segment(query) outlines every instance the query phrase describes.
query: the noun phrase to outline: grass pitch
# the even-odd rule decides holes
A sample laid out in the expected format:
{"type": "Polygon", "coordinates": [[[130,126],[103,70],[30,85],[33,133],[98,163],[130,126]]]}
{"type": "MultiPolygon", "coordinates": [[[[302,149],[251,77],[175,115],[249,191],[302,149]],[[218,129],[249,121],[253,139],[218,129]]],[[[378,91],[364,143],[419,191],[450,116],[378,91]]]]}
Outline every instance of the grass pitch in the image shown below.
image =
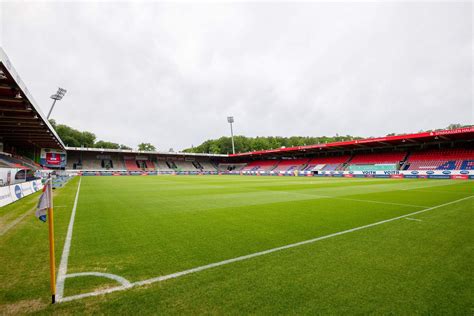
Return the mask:
{"type": "MultiPolygon", "coordinates": [[[[331,234],[451,203],[426,212],[308,244],[225,265],[152,284],[49,306],[47,227],[29,215],[0,237],[0,313],[40,312],[76,313],[91,312],[109,313],[218,314],[343,314],[473,314],[474,308],[473,241],[474,183],[470,181],[320,178],[303,177],[198,176],[150,176],[146,177],[82,177],[67,273],[98,272],[117,275],[134,283],[331,234]]],[[[59,263],[79,181],[76,177],[65,188],[55,191],[57,265],[59,263]]],[[[119,285],[115,280],[95,276],[66,278],[64,297],[102,290],[119,285]]],[[[0,209],[0,228],[31,209],[35,196],[0,209]]]]}

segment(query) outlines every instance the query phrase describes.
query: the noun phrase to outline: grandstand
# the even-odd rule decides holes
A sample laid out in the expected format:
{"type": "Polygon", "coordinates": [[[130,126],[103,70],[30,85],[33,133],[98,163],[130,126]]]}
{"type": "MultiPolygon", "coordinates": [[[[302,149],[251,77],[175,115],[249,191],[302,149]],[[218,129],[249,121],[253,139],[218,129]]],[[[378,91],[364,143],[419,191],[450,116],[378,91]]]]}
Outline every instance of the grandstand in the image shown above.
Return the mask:
{"type": "Polygon", "coordinates": [[[401,152],[387,152],[363,154],[356,154],[350,161],[346,169],[352,171],[377,170],[398,170],[403,163],[407,155],[406,151],[401,152]]]}
{"type": "Polygon", "coordinates": [[[442,138],[433,133],[423,133],[400,136],[326,144],[257,152],[241,153],[233,155],[222,155],[158,152],[144,152],[129,150],[115,150],[92,148],[66,148],[68,159],[67,170],[112,171],[143,171],[200,173],[204,172],[211,173],[215,172],[253,174],[292,174],[296,172],[304,174],[314,174],[332,172],[385,172],[420,170],[472,170],[474,156],[472,135],[474,134],[474,127],[450,131],[438,131],[442,138]]]}
{"type": "Polygon", "coordinates": [[[279,162],[278,160],[259,160],[255,161],[251,161],[241,170],[246,172],[248,171],[253,172],[262,171],[266,172],[271,171],[276,168],[279,162]]]}
{"type": "Polygon", "coordinates": [[[404,167],[405,170],[474,170],[474,149],[465,149],[459,148],[461,149],[428,150],[415,152],[410,155],[404,167]]]}
{"type": "Polygon", "coordinates": [[[342,156],[326,157],[314,158],[310,159],[307,166],[302,170],[311,171],[334,171],[343,168],[346,163],[350,160],[350,155],[340,155],[342,156]]]}
{"type": "MultiPolygon", "coordinates": [[[[2,187],[34,180],[36,171],[47,171],[50,166],[65,167],[65,155],[56,155],[56,153],[65,150],[65,146],[37,105],[25,85],[2,49],[0,49],[0,163],[1,175],[0,182],[2,187]]],[[[0,205],[14,201],[9,194],[1,194],[0,205]]],[[[18,196],[22,197],[32,193],[30,189],[23,191],[23,186],[18,186],[19,192],[18,196]]]]}

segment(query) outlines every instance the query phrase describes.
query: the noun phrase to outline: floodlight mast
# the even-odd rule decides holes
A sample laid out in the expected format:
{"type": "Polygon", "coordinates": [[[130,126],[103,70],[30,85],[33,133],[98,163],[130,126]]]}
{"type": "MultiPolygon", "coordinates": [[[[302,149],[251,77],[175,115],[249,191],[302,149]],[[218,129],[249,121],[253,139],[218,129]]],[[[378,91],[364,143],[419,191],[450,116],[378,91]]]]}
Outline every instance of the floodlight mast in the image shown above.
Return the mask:
{"type": "Polygon", "coordinates": [[[233,116],[229,116],[228,115],[227,120],[230,125],[231,134],[232,148],[233,154],[235,154],[235,147],[234,143],[233,128],[234,118],[233,116]]]}
{"type": "Polygon", "coordinates": [[[47,118],[49,121],[49,118],[54,108],[56,101],[61,100],[64,96],[66,94],[67,90],[64,89],[59,87],[56,93],[52,95],[51,96],[50,98],[54,100],[52,105],[48,113],[47,118]]]}

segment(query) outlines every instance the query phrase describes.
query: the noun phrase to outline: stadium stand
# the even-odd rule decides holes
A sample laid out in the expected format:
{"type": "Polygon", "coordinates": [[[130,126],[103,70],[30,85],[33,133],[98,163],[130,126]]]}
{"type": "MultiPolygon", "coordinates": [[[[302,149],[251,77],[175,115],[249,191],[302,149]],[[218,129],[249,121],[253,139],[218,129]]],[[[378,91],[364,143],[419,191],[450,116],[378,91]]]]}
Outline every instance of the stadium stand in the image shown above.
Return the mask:
{"type": "Polygon", "coordinates": [[[199,164],[200,164],[202,168],[201,170],[204,171],[216,171],[217,169],[215,165],[210,162],[206,162],[200,161],[199,164]]]}
{"type": "Polygon", "coordinates": [[[360,154],[356,154],[350,161],[350,164],[379,164],[394,163],[398,163],[404,160],[406,156],[407,152],[383,152],[381,153],[360,154]]]}
{"type": "Polygon", "coordinates": [[[127,170],[132,171],[138,171],[142,170],[142,169],[138,167],[137,162],[135,159],[125,159],[125,166],[127,170]]]}
{"type": "Polygon", "coordinates": [[[155,167],[154,162],[150,161],[147,161],[145,162],[146,166],[146,170],[153,171],[151,170],[155,170],[155,167]]]}
{"type": "Polygon", "coordinates": [[[170,171],[175,170],[171,168],[165,163],[167,162],[158,160],[154,163],[156,170],[161,171],[170,171]]]}
{"type": "Polygon", "coordinates": [[[29,169],[33,169],[34,170],[38,169],[36,166],[32,167],[24,164],[23,161],[13,157],[13,156],[6,154],[0,154],[0,161],[2,164],[3,165],[9,168],[29,169]]]}
{"type": "Polygon", "coordinates": [[[307,159],[288,159],[282,160],[280,161],[275,169],[272,170],[275,172],[288,172],[300,170],[305,167],[308,163],[309,159],[305,158],[307,159]]]}
{"type": "Polygon", "coordinates": [[[36,170],[43,169],[43,167],[29,158],[17,155],[12,155],[11,160],[15,161],[19,164],[23,165],[23,166],[31,169],[32,170],[36,170]]]}
{"type": "Polygon", "coordinates": [[[99,170],[162,171],[166,173],[183,171],[195,173],[204,172],[252,172],[292,173],[291,171],[304,171],[303,174],[317,174],[324,171],[396,171],[400,169],[411,170],[427,170],[431,169],[446,170],[473,170],[474,153],[472,148],[474,132],[474,126],[460,129],[413,134],[409,134],[376,138],[277,149],[227,155],[202,154],[171,152],[141,152],[130,150],[113,150],[93,148],[67,148],[67,169],[99,170]],[[452,148],[446,149],[421,150],[424,146],[452,148]]]}
{"type": "Polygon", "coordinates": [[[186,161],[174,161],[174,163],[176,166],[176,170],[179,171],[199,171],[193,163],[194,162],[186,161]]]}
{"type": "Polygon", "coordinates": [[[242,170],[243,171],[271,171],[278,165],[279,161],[277,160],[259,160],[257,161],[253,161],[248,163],[242,170]]]}
{"type": "Polygon", "coordinates": [[[412,153],[409,157],[407,162],[404,167],[405,170],[474,170],[474,149],[445,149],[443,150],[426,150],[412,153]]]}
{"type": "Polygon", "coordinates": [[[222,172],[229,171],[241,171],[244,169],[247,164],[245,163],[221,163],[219,164],[218,165],[218,171],[222,172]]]}
{"type": "Polygon", "coordinates": [[[337,170],[343,166],[350,158],[350,155],[342,155],[344,156],[324,157],[314,158],[309,160],[306,167],[302,169],[305,171],[332,171],[337,170]]]}
{"type": "Polygon", "coordinates": [[[378,153],[356,154],[349,162],[345,170],[356,171],[389,171],[398,170],[403,163],[406,158],[407,154],[406,152],[381,152],[383,153],[378,153]]]}

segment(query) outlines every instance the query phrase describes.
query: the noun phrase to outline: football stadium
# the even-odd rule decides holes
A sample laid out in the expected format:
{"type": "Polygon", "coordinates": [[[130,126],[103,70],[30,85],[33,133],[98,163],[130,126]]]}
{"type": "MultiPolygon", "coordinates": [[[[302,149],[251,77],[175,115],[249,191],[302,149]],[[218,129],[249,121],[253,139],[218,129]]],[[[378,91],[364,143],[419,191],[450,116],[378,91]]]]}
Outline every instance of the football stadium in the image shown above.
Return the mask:
{"type": "MultiPolygon", "coordinates": [[[[220,153],[69,146],[36,102],[4,50],[0,51],[0,314],[264,314],[309,314],[472,315],[474,308],[473,244],[474,240],[474,125],[468,125],[422,132],[351,139],[241,152],[220,153]]],[[[67,90],[58,90],[53,99],[58,102],[67,90]]],[[[104,118],[104,128],[111,122],[104,118]]]]}
{"type": "Polygon", "coordinates": [[[1,306],[8,312],[29,312],[33,307],[23,303],[43,301],[49,296],[47,244],[35,241],[48,238],[47,229],[32,218],[39,192],[50,176],[54,190],[56,267],[55,306],[43,311],[133,312],[196,313],[344,313],[348,311],[361,314],[372,312],[466,314],[472,306],[472,222],[474,178],[474,127],[304,146],[225,155],[136,151],[132,150],[66,147],[28,92],[6,55],[1,52],[0,125],[3,147],[0,159],[2,174],[0,221],[2,264],[1,306]]]}

